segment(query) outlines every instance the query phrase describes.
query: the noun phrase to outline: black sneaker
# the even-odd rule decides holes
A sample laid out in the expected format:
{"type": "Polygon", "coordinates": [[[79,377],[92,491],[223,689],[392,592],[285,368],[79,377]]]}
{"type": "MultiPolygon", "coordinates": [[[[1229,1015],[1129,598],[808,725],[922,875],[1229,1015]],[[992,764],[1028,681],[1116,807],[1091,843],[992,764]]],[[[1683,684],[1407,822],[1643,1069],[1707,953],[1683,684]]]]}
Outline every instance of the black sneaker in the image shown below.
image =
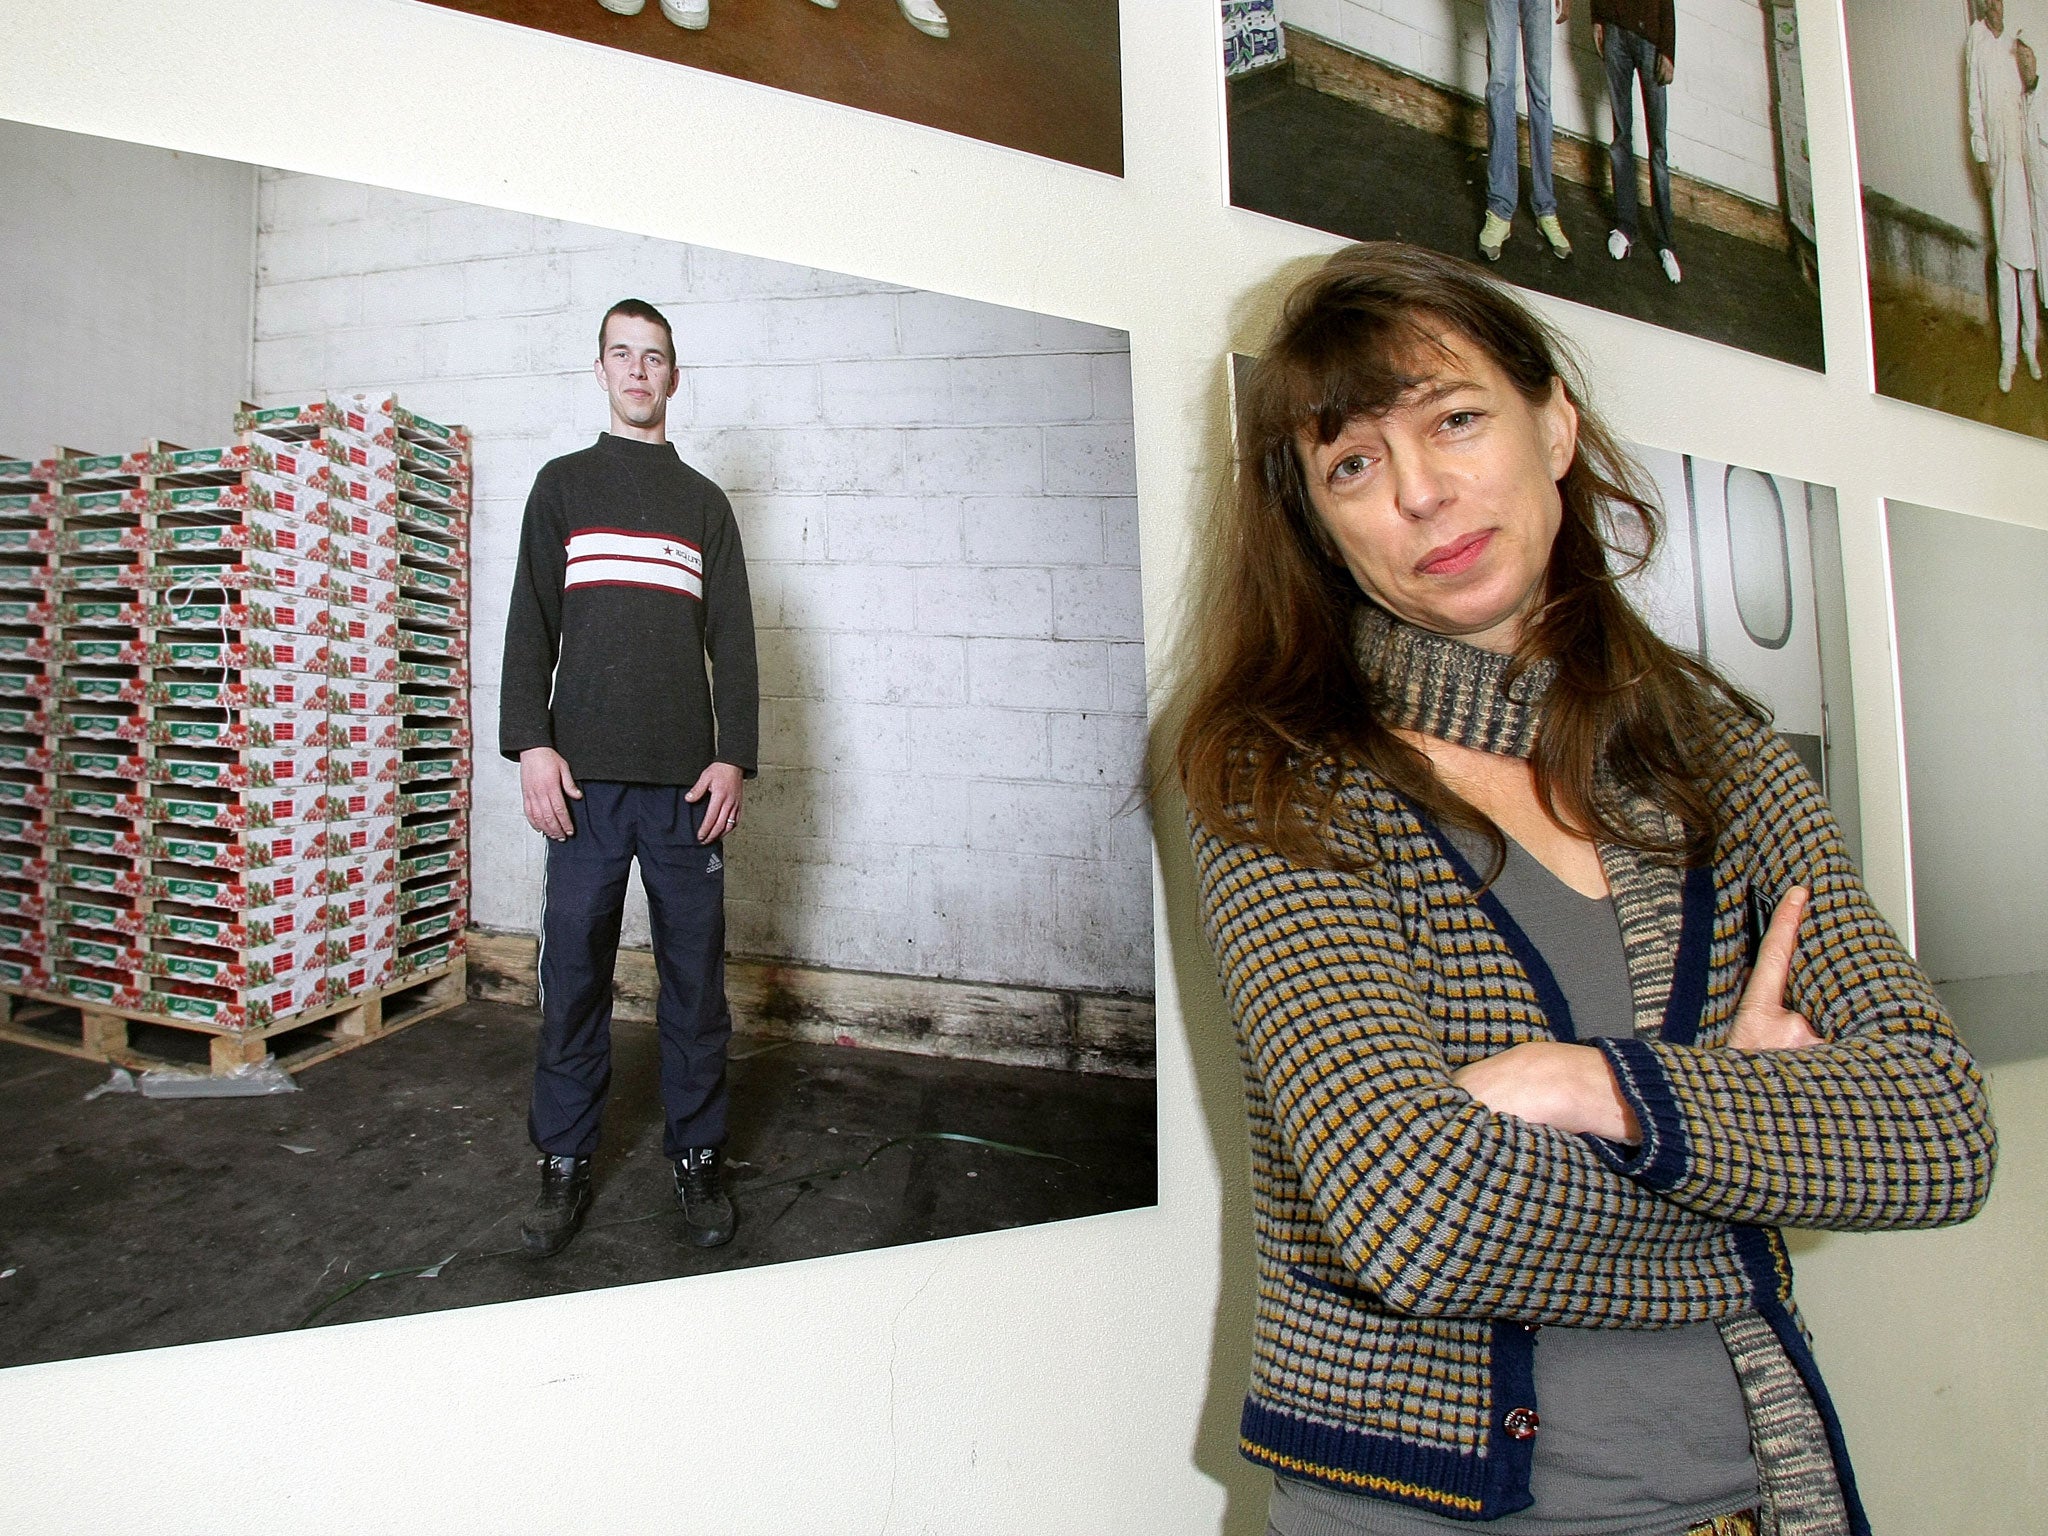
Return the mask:
{"type": "Polygon", "coordinates": [[[720,1152],[717,1148],[691,1148],[674,1161],[676,1198],[682,1214],[685,1240],[695,1246],[710,1248],[730,1242],[736,1229],[736,1215],[731,1201],[719,1185],[720,1152]]]}
{"type": "Polygon", "coordinates": [[[548,1257],[562,1250],[579,1231],[591,1202],[590,1157],[544,1156],[539,1160],[542,1187],[533,1207],[521,1225],[522,1244],[528,1254],[535,1257],[548,1257]]]}

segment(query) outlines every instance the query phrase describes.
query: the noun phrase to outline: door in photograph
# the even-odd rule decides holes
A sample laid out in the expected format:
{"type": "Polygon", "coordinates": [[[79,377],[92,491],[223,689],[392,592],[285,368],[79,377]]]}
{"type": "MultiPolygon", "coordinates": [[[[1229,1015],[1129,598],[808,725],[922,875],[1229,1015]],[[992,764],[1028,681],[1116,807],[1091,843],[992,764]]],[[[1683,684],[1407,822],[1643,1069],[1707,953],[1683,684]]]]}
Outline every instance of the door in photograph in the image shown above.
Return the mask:
{"type": "Polygon", "coordinates": [[[1833,800],[1854,787],[1829,783],[1822,653],[1829,606],[1841,607],[1841,593],[1825,591],[1815,580],[1814,516],[1832,523],[1833,490],[1752,469],[1664,451],[1636,449],[1636,457],[1651,474],[1667,521],[1667,537],[1652,567],[1637,579],[1631,593],[1664,639],[1702,656],[1728,679],[1771,711],[1775,729],[1789,741],[1833,800]]]}
{"type": "Polygon", "coordinates": [[[1230,197],[1237,206],[1357,239],[1402,239],[1480,261],[1514,283],[1815,369],[1824,366],[1803,87],[1793,0],[1488,0],[1225,0],[1223,36],[1229,88],[1230,197]]]}
{"type": "Polygon", "coordinates": [[[1845,13],[1868,264],[1877,388],[1882,394],[2038,437],[2048,437],[2048,390],[2039,340],[2042,260],[2048,245],[2048,89],[2041,89],[2034,47],[2048,39],[2048,0],[1847,0],[1845,13]]]}
{"type": "Polygon", "coordinates": [[[426,0],[451,9],[712,71],[914,122],[1115,175],[1123,172],[1119,22],[1117,0],[426,0]]]}

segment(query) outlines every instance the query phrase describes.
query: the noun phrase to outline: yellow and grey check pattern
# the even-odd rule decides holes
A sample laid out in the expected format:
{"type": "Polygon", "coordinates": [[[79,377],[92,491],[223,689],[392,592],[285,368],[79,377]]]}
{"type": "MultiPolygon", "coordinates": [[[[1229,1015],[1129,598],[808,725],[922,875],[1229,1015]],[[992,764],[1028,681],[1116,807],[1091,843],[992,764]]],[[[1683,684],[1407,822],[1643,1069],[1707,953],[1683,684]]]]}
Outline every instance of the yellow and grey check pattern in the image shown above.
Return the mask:
{"type": "MultiPolygon", "coordinates": [[[[1610,1060],[1646,1131],[1641,1149],[1620,1148],[1489,1112],[1449,1081],[1457,1066],[1549,1033],[1535,988],[1410,803],[1363,773],[1343,784],[1337,840],[1359,873],[1295,867],[1261,847],[1193,830],[1204,922],[1236,1020],[1250,1124],[1259,1299],[1245,1450],[1256,1459],[1314,1479],[1452,1510],[1471,1501],[1471,1467],[1504,1453],[1494,1331],[1499,1322],[1628,1328],[1719,1321],[1745,1387],[1767,1500],[1798,1531],[1851,1530],[1820,1412],[1759,1306],[1790,1308],[1790,1271],[1771,1226],[1912,1227],[1962,1220],[1987,1194],[1994,1150],[1982,1080],[1927,981],[1868,902],[1824,802],[1789,747],[1730,710],[1729,744],[1742,769],[1721,790],[1730,825],[1715,857],[1698,975],[1679,976],[1683,873],[1620,848],[1602,848],[1638,1004],[1636,1039],[1608,1043],[1610,1060]],[[1746,977],[1751,889],[1768,909],[1795,882],[1814,892],[1791,981],[1792,1000],[1829,1042],[1802,1052],[1742,1053],[1723,1048],[1746,977]],[[1700,1005],[1692,1044],[1666,1040],[1666,1008],[1690,984],[1700,1005]]],[[[1540,718],[1541,673],[1509,687],[1499,658],[1383,621],[1361,625],[1361,654],[1387,720],[1493,750],[1526,752],[1540,718]]]]}

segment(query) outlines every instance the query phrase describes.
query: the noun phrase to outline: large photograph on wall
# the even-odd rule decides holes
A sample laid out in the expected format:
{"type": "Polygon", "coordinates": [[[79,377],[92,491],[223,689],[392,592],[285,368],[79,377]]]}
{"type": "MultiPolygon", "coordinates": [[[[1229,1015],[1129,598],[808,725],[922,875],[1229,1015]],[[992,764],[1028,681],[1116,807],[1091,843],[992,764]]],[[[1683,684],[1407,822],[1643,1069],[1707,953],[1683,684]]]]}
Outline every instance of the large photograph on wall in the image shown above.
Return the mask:
{"type": "Polygon", "coordinates": [[[1223,0],[1231,195],[1234,205],[1355,239],[1399,238],[1488,264],[1502,279],[1812,369],[1824,367],[1810,161],[1793,0],[1443,0],[1223,0]]]}
{"type": "MultiPolygon", "coordinates": [[[[392,1316],[753,1266],[1123,1210],[1154,1201],[1152,849],[1143,793],[1146,713],[1128,341],[1122,331],[804,267],[406,193],[2,122],[0,130],[0,825],[0,1366],[392,1316]],[[726,1127],[718,1176],[738,1230],[710,1246],[679,1198],[663,1019],[710,964],[658,966],[678,874],[632,878],[610,998],[609,1078],[578,1232],[548,1257],[534,1253],[537,934],[565,931],[545,873],[562,852],[527,824],[519,764],[500,756],[500,673],[528,499],[549,463],[608,451],[649,376],[667,377],[666,442],[732,509],[724,553],[590,521],[565,542],[563,579],[699,599],[742,569],[750,597],[759,727],[737,827],[725,838],[682,837],[689,881],[723,880],[726,1127]],[[398,1012],[406,977],[351,991],[349,902],[362,897],[368,924],[442,922],[434,1008],[398,1012]],[[353,572],[384,547],[338,530],[383,515],[400,556],[465,547],[467,571],[353,572]],[[394,632],[395,678],[354,677],[355,626],[394,632]],[[424,804],[418,774],[461,764],[460,795],[424,804]],[[433,741],[408,736],[414,705],[439,700],[433,741]]],[[[711,655],[710,688],[739,687],[740,651],[711,655]]]]}
{"type": "Polygon", "coordinates": [[[2042,787],[2048,772],[2048,531],[1894,500],[1887,507],[1911,843],[1916,952],[1974,1052],[1991,1067],[2042,1055],[2041,1019],[2048,1004],[2048,819],[2042,812],[2042,787]]]}
{"type": "Polygon", "coordinates": [[[424,0],[459,11],[793,91],[1120,176],[1123,165],[1119,28],[1117,0],[900,0],[424,0]]]}
{"type": "Polygon", "coordinates": [[[2048,394],[2040,336],[2048,246],[2048,95],[2030,39],[2048,39],[2048,8],[2034,0],[1848,0],[1845,13],[1868,266],[1877,390],[1882,394],[2034,436],[2048,436],[2048,394]]]}

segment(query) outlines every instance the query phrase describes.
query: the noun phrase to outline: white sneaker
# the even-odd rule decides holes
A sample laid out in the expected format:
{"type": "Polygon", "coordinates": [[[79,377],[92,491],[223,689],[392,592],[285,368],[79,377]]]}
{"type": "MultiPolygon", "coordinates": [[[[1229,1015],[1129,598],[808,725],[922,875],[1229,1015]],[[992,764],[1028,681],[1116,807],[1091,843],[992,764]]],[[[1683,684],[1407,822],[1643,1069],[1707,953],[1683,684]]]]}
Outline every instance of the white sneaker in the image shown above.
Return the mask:
{"type": "Polygon", "coordinates": [[[1673,285],[1681,283],[1682,275],[1680,265],[1674,251],[1667,246],[1659,250],[1658,255],[1664,274],[1673,285]]]}
{"type": "Polygon", "coordinates": [[[838,8],[839,0],[813,0],[811,1],[822,8],[831,9],[838,8]]]}
{"type": "Polygon", "coordinates": [[[639,14],[644,8],[645,0],[598,0],[599,4],[608,11],[623,16],[633,16],[639,14]]]}
{"type": "Polygon", "coordinates": [[[1612,259],[1618,261],[1625,260],[1631,250],[1631,241],[1622,231],[1617,228],[1611,230],[1607,242],[1607,250],[1612,259]]]}
{"type": "Polygon", "coordinates": [[[661,12],[670,21],[680,27],[690,30],[702,30],[708,26],[710,14],[710,0],[659,0],[661,12]]]}
{"type": "Polygon", "coordinates": [[[2043,379],[2043,370],[2037,354],[2028,352],[2025,359],[2031,379],[2038,381],[2043,379]]]}
{"type": "Polygon", "coordinates": [[[898,0],[899,7],[905,19],[917,30],[935,38],[943,39],[949,37],[949,25],[947,17],[935,0],[898,0]]]}
{"type": "Polygon", "coordinates": [[[2002,393],[2010,393],[2013,383],[2017,365],[2017,358],[2003,362],[1998,377],[1998,387],[2002,393]]]}

